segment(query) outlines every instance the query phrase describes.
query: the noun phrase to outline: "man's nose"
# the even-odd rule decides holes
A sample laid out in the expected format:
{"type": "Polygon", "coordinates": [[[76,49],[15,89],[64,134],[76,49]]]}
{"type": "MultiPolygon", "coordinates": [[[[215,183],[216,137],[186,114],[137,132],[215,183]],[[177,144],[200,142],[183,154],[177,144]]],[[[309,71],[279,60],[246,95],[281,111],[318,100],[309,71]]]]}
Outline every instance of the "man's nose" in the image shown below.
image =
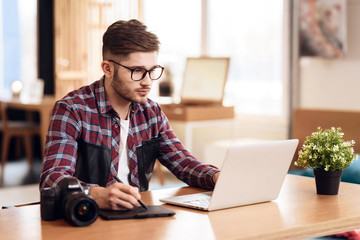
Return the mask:
{"type": "Polygon", "coordinates": [[[149,74],[150,73],[147,73],[144,78],[140,81],[140,84],[144,86],[151,85],[153,82],[154,81],[150,79],[149,74]]]}

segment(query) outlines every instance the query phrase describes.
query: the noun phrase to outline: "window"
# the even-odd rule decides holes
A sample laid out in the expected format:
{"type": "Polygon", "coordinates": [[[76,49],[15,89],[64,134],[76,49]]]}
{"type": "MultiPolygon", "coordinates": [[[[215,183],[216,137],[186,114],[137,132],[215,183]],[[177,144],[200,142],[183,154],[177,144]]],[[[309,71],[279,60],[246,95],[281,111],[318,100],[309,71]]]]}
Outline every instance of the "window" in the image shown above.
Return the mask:
{"type": "Polygon", "coordinates": [[[209,0],[208,9],[208,54],[211,56],[231,56],[231,65],[229,71],[228,82],[225,95],[227,99],[224,101],[230,101],[235,105],[237,112],[251,114],[280,115],[282,108],[282,15],[282,0],[266,1],[268,0],[254,0],[250,1],[228,0],[219,1],[213,0],[209,0]],[[227,9],[221,11],[218,9],[227,9]]]}
{"type": "MultiPolygon", "coordinates": [[[[170,69],[173,77],[173,83],[175,86],[175,95],[178,95],[181,86],[186,57],[198,57],[201,53],[201,0],[183,0],[179,1],[157,0],[143,0],[143,21],[147,26],[149,30],[158,36],[161,43],[159,57],[159,62],[168,69],[170,69]]],[[[151,94],[154,94],[156,90],[154,86],[151,94]]]]}
{"type": "Polygon", "coordinates": [[[1,19],[0,22],[0,50],[0,68],[1,72],[0,79],[0,84],[3,94],[10,94],[10,85],[15,80],[22,80],[24,83],[33,80],[37,80],[37,49],[36,32],[37,0],[19,0],[15,1],[11,0],[0,0],[1,19]]]}
{"type": "Polygon", "coordinates": [[[283,0],[254,0],[250,1],[242,0],[196,0],[179,1],[153,0],[143,0],[143,21],[152,31],[158,35],[162,43],[159,58],[162,64],[170,66],[173,73],[176,87],[181,84],[183,69],[186,57],[198,57],[204,50],[206,55],[214,57],[230,57],[231,61],[225,95],[224,104],[233,104],[238,114],[252,114],[278,116],[283,115],[284,88],[283,79],[283,45],[283,15],[283,0]],[[201,37],[205,32],[205,37],[201,37]]]}

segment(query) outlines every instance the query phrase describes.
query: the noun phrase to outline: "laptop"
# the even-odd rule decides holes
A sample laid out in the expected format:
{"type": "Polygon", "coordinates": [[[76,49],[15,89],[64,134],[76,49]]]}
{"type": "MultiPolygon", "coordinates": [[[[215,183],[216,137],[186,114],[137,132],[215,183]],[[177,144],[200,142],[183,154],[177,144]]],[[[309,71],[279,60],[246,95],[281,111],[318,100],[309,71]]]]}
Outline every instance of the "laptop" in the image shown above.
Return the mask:
{"type": "Polygon", "coordinates": [[[232,145],[228,148],[221,170],[218,180],[213,191],[165,198],[159,200],[164,203],[186,207],[208,211],[211,211],[253,204],[271,201],[276,199],[279,194],[292,160],[299,141],[298,139],[293,139],[289,140],[274,141],[232,145]]]}

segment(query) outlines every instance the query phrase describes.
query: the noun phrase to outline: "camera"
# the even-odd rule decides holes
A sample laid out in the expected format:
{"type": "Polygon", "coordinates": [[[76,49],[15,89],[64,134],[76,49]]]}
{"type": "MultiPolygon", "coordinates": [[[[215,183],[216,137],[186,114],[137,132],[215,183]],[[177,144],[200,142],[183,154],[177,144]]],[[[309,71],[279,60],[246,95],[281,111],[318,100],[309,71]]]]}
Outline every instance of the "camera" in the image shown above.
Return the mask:
{"type": "Polygon", "coordinates": [[[70,224],[76,226],[87,226],[94,222],[98,216],[98,206],[91,196],[89,194],[89,190],[87,186],[82,184],[75,178],[65,178],[60,181],[56,187],[49,188],[45,188],[40,192],[41,218],[44,220],[49,221],[63,218],[70,224]]]}

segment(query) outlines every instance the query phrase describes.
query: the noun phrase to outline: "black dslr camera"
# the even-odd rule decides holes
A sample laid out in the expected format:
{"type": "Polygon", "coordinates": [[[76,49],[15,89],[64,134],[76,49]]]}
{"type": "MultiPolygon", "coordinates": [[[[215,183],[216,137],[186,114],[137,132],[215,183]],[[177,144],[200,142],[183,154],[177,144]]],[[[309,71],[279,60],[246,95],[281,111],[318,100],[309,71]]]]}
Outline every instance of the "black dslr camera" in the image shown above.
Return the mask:
{"type": "Polygon", "coordinates": [[[50,188],[46,188],[41,191],[41,218],[48,221],[63,218],[72,225],[79,226],[86,226],[91,224],[97,219],[98,215],[98,207],[96,203],[88,193],[88,188],[85,184],[84,186],[75,178],[65,178],[60,181],[56,187],[50,188]]]}

